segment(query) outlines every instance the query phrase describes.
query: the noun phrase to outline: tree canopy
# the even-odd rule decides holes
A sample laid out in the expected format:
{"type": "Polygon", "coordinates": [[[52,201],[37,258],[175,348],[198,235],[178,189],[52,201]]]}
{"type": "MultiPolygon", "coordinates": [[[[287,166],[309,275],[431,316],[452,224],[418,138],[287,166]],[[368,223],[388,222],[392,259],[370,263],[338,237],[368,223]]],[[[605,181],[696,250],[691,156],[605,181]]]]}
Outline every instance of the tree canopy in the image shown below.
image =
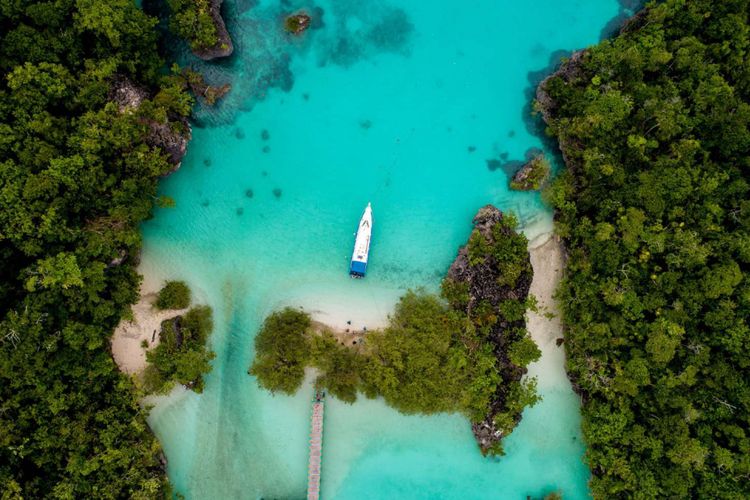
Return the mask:
{"type": "Polygon", "coordinates": [[[160,309],[182,309],[186,308],[190,305],[191,297],[191,292],[185,281],[168,281],[159,292],[155,302],[155,306],[160,309]]]}
{"type": "Polygon", "coordinates": [[[560,144],[569,169],[547,195],[557,208],[558,232],[566,238],[569,258],[560,297],[564,311],[569,373],[583,398],[583,429],[593,476],[591,487],[595,498],[747,498],[750,494],[750,328],[750,283],[746,277],[750,262],[750,103],[750,47],[749,2],[745,0],[669,0],[651,5],[627,24],[619,36],[577,55],[542,86],[537,105],[560,144]]]}
{"type": "Polygon", "coordinates": [[[168,490],[158,443],[148,429],[131,382],[118,372],[109,352],[109,337],[120,319],[137,299],[140,280],[135,268],[141,240],[137,225],[149,216],[156,198],[156,180],[173,168],[166,153],[150,140],[151,124],[179,127],[177,118],[189,112],[190,99],[174,79],[159,77],[163,64],[156,53],[156,20],[145,15],[132,0],[3,1],[0,7],[0,263],[0,489],[4,498],[156,498],[168,490]],[[124,110],[111,94],[116,83],[125,78],[144,91],[142,102],[124,110]]]}

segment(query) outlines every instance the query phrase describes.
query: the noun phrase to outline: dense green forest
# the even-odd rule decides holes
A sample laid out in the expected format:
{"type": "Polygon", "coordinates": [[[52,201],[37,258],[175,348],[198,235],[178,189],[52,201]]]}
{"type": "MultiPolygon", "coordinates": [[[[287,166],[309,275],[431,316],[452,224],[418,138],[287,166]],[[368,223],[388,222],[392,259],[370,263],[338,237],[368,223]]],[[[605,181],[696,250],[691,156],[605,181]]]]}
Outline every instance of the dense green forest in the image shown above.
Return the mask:
{"type": "Polygon", "coordinates": [[[185,309],[190,305],[191,299],[191,292],[187,284],[183,281],[167,281],[158,294],[154,304],[156,308],[164,310],[167,309],[185,309]]]}
{"type": "Polygon", "coordinates": [[[163,148],[165,134],[188,134],[181,116],[189,112],[191,101],[179,79],[159,76],[163,63],[156,54],[156,20],[145,15],[132,0],[55,0],[51,1],[15,0],[0,2],[0,262],[0,488],[3,498],[155,498],[163,495],[167,488],[159,445],[147,427],[131,381],[118,372],[109,352],[109,338],[115,325],[137,299],[140,280],[135,268],[141,241],[137,226],[149,215],[156,200],[156,180],[174,168],[175,155],[168,156],[163,148]],[[113,88],[124,81],[143,93],[136,106],[124,107],[113,102],[113,88]]]}
{"type": "Polygon", "coordinates": [[[166,0],[172,12],[170,20],[170,29],[183,38],[187,40],[193,50],[205,50],[215,46],[220,42],[218,32],[211,14],[211,0],[166,0]]]}
{"type": "Polygon", "coordinates": [[[359,392],[371,397],[382,396],[389,405],[404,413],[423,413],[454,412],[464,414],[474,425],[475,434],[484,453],[503,454],[502,445],[495,431],[502,437],[509,435],[520,419],[523,409],[538,402],[534,379],[522,379],[528,364],[539,357],[540,351],[526,331],[524,315],[529,303],[527,297],[531,276],[526,237],[515,232],[516,219],[486,206],[475,219],[475,227],[468,244],[460,253],[444,282],[442,295],[410,291],[401,298],[385,329],[367,332],[351,345],[321,326],[313,323],[307,313],[290,308],[270,314],[255,339],[255,358],[249,371],[265,389],[293,395],[302,385],[306,365],[318,369],[317,387],[344,401],[355,402],[359,392]]]}
{"type": "Polygon", "coordinates": [[[569,169],[548,195],[557,208],[558,230],[565,239],[569,253],[566,275],[560,295],[565,321],[569,373],[583,400],[583,429],[593,476],[591,488],[595,498],[750,498],[750,281],[746,278],[750,261],[750,25],[748,0],[671,0],[653,4],[626,25],[620,35],[570,59],[557,74],[541,85],[537,105],[559,142],[569,169]]]}

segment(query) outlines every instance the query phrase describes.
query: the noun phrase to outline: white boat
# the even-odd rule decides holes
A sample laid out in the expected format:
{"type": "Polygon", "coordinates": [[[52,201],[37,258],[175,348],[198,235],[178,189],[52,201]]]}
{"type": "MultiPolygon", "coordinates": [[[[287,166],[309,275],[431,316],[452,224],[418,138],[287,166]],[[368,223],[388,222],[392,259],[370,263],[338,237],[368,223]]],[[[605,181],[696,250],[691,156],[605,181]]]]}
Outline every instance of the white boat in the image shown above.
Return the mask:
{"type": "Polygon", "coordinates": [[[350,276],[354,278],[363,278],[366,273],[372,229],[372,213],[371,204],[368,202],[360,221],[356,236],[355,243],[350,266],[350,276]]]}

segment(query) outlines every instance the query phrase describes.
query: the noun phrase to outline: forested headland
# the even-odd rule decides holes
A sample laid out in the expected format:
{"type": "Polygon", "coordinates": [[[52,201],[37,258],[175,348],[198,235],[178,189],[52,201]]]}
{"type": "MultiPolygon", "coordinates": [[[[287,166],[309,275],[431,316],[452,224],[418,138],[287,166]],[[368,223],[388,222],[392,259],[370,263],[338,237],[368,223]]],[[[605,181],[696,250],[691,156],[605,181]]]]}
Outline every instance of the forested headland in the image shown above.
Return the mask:
{"type": "Polygon", "coordinates": [[[592,476],[591,487],[594,498],[750,498],[750,286],[747,274],[750,263],[750,46],[750,3],[746,0],[669,0],[652,4],[625,25],[619,36],[574,56],[538,89],[537,106],[559,143],[568,168],[547,195],[557,208],[557,231],[565,238],[569,260],[559,300],[564,314],[569,374],[583,401],[583,429],[592,476]]]}
{"type": "Polygon", "coordinates": [[[140,279],[136,269],[141,241],[137,225],[149,216],[157,200],[156,179],[176,168],[189,133],[184,117],[192,105],[181,78],[162,76],[163,61],[157,56],[156,20],[145,15],[132,0],[59,0],[51,2],[26,0],[0,3],[0,263],[0,486],[3,498],[159,498],[168,490],[160,447],[148,428],[132,382],[118,372],[109,352],[109,338],[116,324],[138,298],[140,279]]]}
{"type": "Polygon", "coordinates": [[[169,27],[176,34],[187,41],[196,56],[206,60],[229,56],[233,51],[233,44],[220,13],[222,0],[165,0],[169,7],[170,13],[169,27]]]}
{"type": "Polygon", "coordinates": [[[501,439],[510,434],[520,420],[523,409],[536,403],[535,379],[523,379],[528,364],[540,357],[540,350],[526,332],[524,314],[531,304],[528,294],[532,276],[526,238],[515,231],[516,219],[490,206],[481,209],[474,220],[475,227],[467,245],[461,249],[444,282],[441,295],[410,291],[401,298],[387,326],[381,330],[366,332],[355,346],[345,345],[328,329],[313,324],[308,313],[290,308],[270,314],[255,340],[255,357],[249,373],[256,376],[261,387],[288,394],[296,392],[303,382],[305,366],[318,369],[317,387],[344,401],[354,402],[360,392],[370,398],[382,396],[387,404],[406,414],[449,412],[462,413],[472,422],[474,433],[483,452],[489,454],[503,454],[501,439]]]}

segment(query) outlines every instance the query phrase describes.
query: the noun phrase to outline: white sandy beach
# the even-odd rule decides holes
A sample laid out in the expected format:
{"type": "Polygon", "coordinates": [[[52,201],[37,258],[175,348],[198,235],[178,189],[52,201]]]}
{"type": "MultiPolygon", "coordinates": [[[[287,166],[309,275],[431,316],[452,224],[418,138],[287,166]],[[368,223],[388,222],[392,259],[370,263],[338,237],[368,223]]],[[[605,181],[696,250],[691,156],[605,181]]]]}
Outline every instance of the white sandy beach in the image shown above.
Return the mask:
{"type": "Polygon", "coordinates": [[[156,292],[144,293],[147,288],[141,287],[142,294],[139,302],[132,306],[133,320],[122,320],[115,330],[111,340],[111,348],[114,359],[120,370],[125,373],[134,374],[142,372],[146,366],[146,351],[159,344],[159,333],[162,321],[169,319],[186,312],[188,309],[172,310],[159,310],[152,306],[157,296],[156,292]],[[149,346],[144,349],[141,344],[145,340],[149,346]]]}
{"type": "Polygon", "coordinates": [[[556,340],[563,337],[563,330],[558,306],[553,297],[562,276],[564,263],[562,245],[558,237],[551,233],[547,233],[538,236],[529,243],[530,258],[534,272],[530,293],[537,298],[538,312],[527,311],[527,328],[531,336],[542,352],[541,358],[536,362],[530,365],[528,375],[537,377],[539,389],[554,387],[566,382],[566,376],[564,368],[565,359],[564,346],[556,346],[556,340]],[[553,314],[553,318],[546,317],[547,312],[553,314]]]}

